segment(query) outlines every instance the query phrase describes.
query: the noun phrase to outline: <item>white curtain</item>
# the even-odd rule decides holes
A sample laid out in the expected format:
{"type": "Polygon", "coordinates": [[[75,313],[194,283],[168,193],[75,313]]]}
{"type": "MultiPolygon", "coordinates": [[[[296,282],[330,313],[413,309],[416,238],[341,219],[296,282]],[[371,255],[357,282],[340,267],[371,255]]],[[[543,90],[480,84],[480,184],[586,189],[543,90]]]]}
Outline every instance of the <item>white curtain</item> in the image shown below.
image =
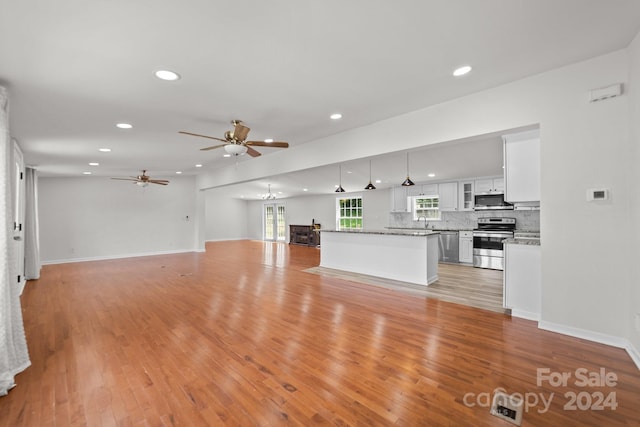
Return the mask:
{"type": "Polygon", "coordinates": [[[7,90],[0,85],[0,251],[0,396],[7,394],[8,390],[14,386],[14,376],[28,367],[30,363],[24,330],[20,302],[20,288],[16,279],[17,275],[14,259],[15,255],[12,249],[13,228],[12,219],[12,204],[11,181],[10,177],[13,148],[10,138],[8,114],[9,106],[7,90]]]}
{"type": "Polygon", "coordinates": [[[37,170],[26,166],[25,175],[25,280],[34,280],[39,278],[41,266],[40,262],[38,208],[37,204],[38,194],[37,170]]]}

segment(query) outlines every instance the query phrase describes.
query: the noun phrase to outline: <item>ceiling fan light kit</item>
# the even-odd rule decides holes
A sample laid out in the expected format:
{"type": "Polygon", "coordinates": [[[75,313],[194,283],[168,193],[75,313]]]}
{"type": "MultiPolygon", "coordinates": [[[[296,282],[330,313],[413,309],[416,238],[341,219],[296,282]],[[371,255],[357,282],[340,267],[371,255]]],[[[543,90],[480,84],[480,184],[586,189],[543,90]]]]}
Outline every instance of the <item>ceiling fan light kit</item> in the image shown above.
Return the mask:
{"type": "Polygon", "coordinates": [[[224,150],[229,154],[234,155],[236,156],[245,154],[248,150],[246,146],[238,144],[229,144],[224,146],[224,150]]]}

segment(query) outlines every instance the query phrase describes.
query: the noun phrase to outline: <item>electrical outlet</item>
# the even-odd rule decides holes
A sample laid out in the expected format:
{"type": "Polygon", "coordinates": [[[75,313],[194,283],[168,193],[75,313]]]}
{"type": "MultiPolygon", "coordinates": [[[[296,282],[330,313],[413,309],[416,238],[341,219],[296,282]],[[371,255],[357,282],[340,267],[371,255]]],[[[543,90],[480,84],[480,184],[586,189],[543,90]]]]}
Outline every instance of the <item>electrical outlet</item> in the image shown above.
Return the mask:
{"type": "Polygon", "coordinates": [[[511,395],[501,392],[496,392],[493,397],[490,413],[495,416],[518,426],[520,426],[522,422],[524,400],[517,396],[511,395]]]}

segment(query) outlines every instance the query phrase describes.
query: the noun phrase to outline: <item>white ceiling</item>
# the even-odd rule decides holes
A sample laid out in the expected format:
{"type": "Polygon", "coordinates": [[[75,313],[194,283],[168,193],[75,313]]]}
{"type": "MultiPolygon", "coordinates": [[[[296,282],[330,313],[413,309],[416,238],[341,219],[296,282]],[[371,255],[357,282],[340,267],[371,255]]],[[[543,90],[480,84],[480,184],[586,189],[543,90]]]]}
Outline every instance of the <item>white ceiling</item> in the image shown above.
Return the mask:
{"type": "MultiPolygon", "coordinates": [[[[232,119],[243,119],[252,130],[249,139],[275,138],[293,146],[509,82],[627,46],[640,29],[640,0],[476,0],[326,1],[190,0],[179,2],[165,0],[103,1],[60,0],[55,2],[0,0],[0,83],[10,89],[10,130],[25,152],[25,159],[45,176],[80,176],[84,170],[99,176],[135,175],[147,168],[152,176],[170,176],[179,170],[187,174],[224,167],[236,161],[251,161],[251,157],[222,158],[223,150],[199,151],[215,141],[177,134],[181,130],[221,137],[232,119]],[[152,75],[157,69],[173,69],[183,77],[177,82],[162,82],[152,75]],[[464,77],[452,78],[452,69],[465,64],[473,65],[473,71],[464,77]],[[132,123],[132,130],[116,129],[118,122],[132,123]],[[344,114],[339,122],[328,119],[334,111],[344,114]],[[98,153],[100,147],[111,147],[112,153],[98,153]]],[[[440,146],[426,157],[442,157],[441,163],[429,163],[414,152],[415,162],[444,178],[470,175],[478,154],[470,154],[466,163],[458,148],[448,156],[440,146]],[[452,161],[452,156],[462,159],[459,164],[452,161]]],[[[310,189],[326,185],[327,178],[337,176],[337,165],[273,179],[274,190],[286,191],[287,182],[307,182],[310,189]]],[[[373,160],[373,178],[395,183],[402,180],[396,169],[405,170],[403,153],[373,160]],[[394,177],[380,175],[393,164],[394,177]]],[[[365,185],[368,180],[368,160],[343,166],[343,186],[365,185]]],[[[258,190],[249,186],[237,191],[248,196],[258,190]]],[[[260,148],[265,157],[278,149],[260,148]]],[[[265,181],[254,185],[266,188],[265,181]]]]}

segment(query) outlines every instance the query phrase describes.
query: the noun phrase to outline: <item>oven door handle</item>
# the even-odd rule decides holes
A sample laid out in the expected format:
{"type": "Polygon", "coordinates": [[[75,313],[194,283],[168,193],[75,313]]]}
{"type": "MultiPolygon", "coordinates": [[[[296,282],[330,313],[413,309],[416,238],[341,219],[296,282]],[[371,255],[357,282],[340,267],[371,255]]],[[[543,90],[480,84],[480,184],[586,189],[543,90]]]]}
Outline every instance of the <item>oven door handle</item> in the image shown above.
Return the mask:
{"type": "Polygon", "coordinates": [[[474,232],[472,237],[501,237],[508,238],[514,235],[512,234],[514,233],[504,232],[506,233],[492,232],[474,232]]]}

